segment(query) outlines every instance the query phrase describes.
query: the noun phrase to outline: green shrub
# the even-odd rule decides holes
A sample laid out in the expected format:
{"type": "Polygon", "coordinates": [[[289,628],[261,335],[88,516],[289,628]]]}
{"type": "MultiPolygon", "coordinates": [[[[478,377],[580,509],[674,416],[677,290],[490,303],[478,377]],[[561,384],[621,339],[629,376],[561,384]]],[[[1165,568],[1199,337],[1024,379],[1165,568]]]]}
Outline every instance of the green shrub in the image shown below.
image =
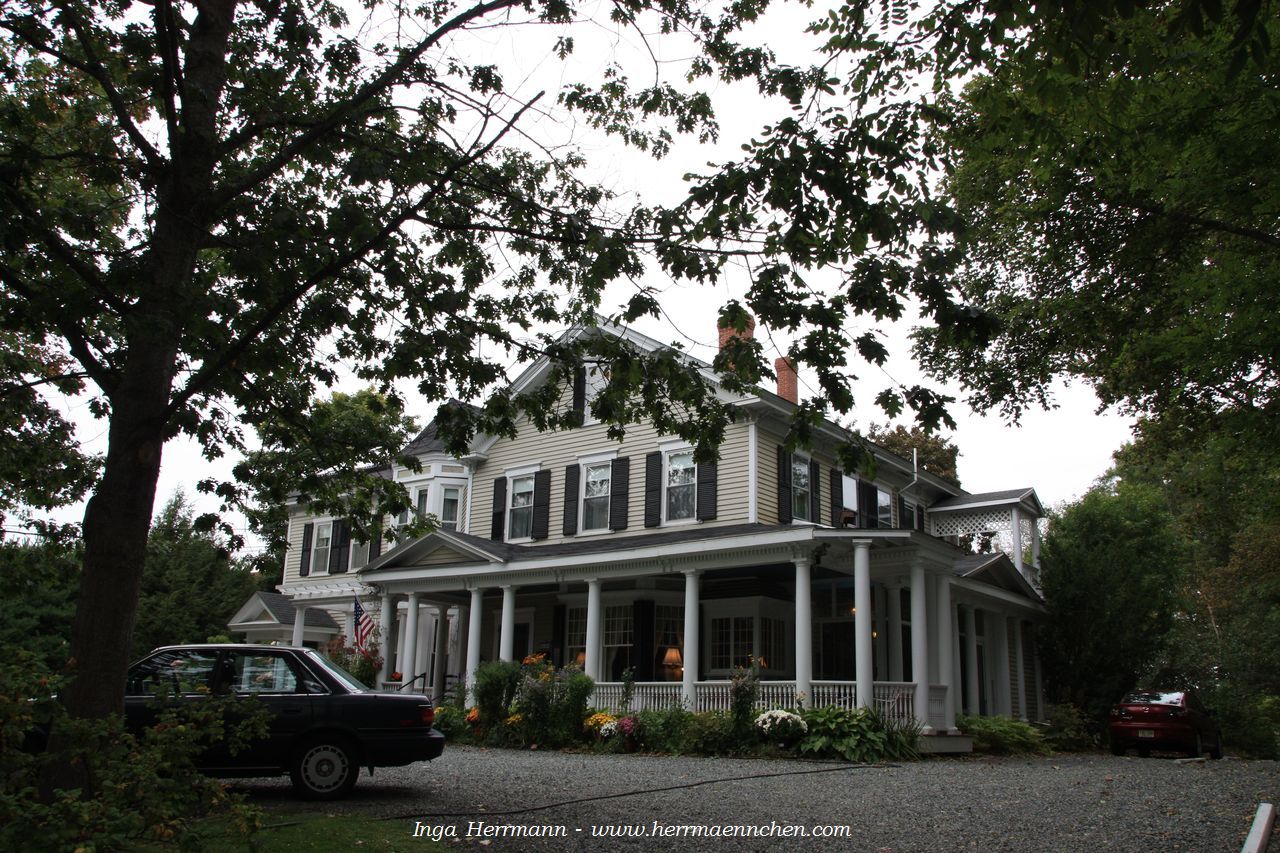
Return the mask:
{"type": "Polygon", "coordinates": [[[749,667],[735,667],[730,679],[730,713],[734,733],[742,746],[758,741],[758,735],[753,725],[756,716],[755,705],[759,691],[759,672],[757,663],[753,658],[749,667]]]}
{"type": "Polygon", "coordinates": [[[216,829],[224,837],[229,829],[246,839],[259,827],[262,813],[243,804],[243,796],[229,794],[220,782],[196,771],[195,758],[214,741],[224,741],[234,752],[254,737],[265,735],[267,714],[258,701],[216,696],[196,705],[175,706],[158,698],[158,724],[139,738],[124,732],[118,716],[102,720],[72,720],[51,696],[65,685],[29,655],[19,652],[12,662],[0,664],[0,849],[31,850],[36,838],[40,849],[91,849],[99,851],[133,849],[143,842],[161,842],[189,850],[210,849],[210,823],[201,819],[218,813],[231,818],[216,829]],[[45,798],[37,794],[50,769],[72,767],[75,789],[55,789],[45,798]],[[52,726],[58,735],[52,750],[33,754],[22,748],[31,745],[33,726],[52,726]]]}
{"type": "Polygon", "coordinates": [[[1049,748],[1039,731],[1030,724],[1002,716],[984,716],[961,715],[957,719],[957,725],[966,734],[973,738],[975,751],[999,755],[1022,754],[1048,754],[1049,748]]]}
{"type": "Polygon", "coordinates": [[[641,711],[636,715],[640,724],[639,747],[647,752],[678,754],[687,751],[688,729],[695,714],[681,709],[672,709],[657,711],[641,711]]]}
{"type": "Polygon", "coordinates": [[[542,654],[527,657],[522,664],[520,686],[515,705],[523,721],[521,736],[523,745],[549,747],[563,747],[584,738],[583,724],[588,715],[588,701],[594,689],[594,681],[575,666],[557,670],[542,654]]]}
{"type": "Polygon", "coordinates": [[[465,722],[466,711],[461,711],[451,704],[443,704],[436,708],[434,728],[443,733],[448,741],[455,743],[470,742],[472,738],[471,728],[465,722]]]}
{"type": "Polygon", "coordinates": [[[912,761],[920,759],[919,740],[923,726],[916,718],[892,718],[884,717],[876,713],[874,718],[885,733],[885,746],[884,759],[896,761],[912,761]]]}
{"type": "Polygon", "coordinates": [[[703,755],[720,755],[731,754],[737,750],[739,741],[735,734],[733,721],[730,715],[723,712],[700,712],[691,714],[686,727],[683,748],[679,751],[703,755]]]}
{"type": "Polygon", "coordinates": [[[830,706],[805,710],[801,714],[809,730],[796,747],[798,753],[815,757],[836,758],[859,763],[874,763],[884,760],[888,746],[888,738],[879,716],[869,709],[848,709],[830,706]]]}
{"type": "Polygon", "coordinates": [[[522,675],[520,665],[514,662],[504,661],[491,661],[477,667],[475,685],[475,702],[479,715],[478,727],[481,732],[486,733],[492,730],[504,721],[510,715],[521,681],[522,675]]]}
{"type": "Polygon", "coordinates": [[[1259,694],[1229,685],[1222,685],[1205,698],[1221,729],[1224,743],[1230,751],[1252,757],[1273,759],[1280,758],[1280,697],[1259,694]]]}
{"type": "Polygon", "coordinates": [[[1098,744],[1098,735],[1094,730],[1090,720],[1079,708],[1069,704],[1060,704],[1048,707],[1048,717],[1042,728],[1042,735],[1047,747],[1056,752],[1071,752],[1086,751],[1096,748],[1098,744]]]}

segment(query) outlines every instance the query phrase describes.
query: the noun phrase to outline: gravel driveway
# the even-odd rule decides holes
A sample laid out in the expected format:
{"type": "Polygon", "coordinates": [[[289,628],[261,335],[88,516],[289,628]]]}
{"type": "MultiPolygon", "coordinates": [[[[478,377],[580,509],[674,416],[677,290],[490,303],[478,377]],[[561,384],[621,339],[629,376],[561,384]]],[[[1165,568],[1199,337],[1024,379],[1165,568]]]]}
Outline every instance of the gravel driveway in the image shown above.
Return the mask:
{"type": "Polygon", "coordinates": [[[1073,851],[1239,851],[1258,803],[1280,800],[1280,764],[1273,761],[1180,762],[1173,759],[1075,755],[1028,759],[940,758],[899,765],[866,767],[812,762],[526,752],[450,746],[436,762],[362,775],[352,799],[336,804],[307,804],[294,798],[284,780],[249,780],[238,786],[269,811],[375,814],[404,822],[406,851],[434,833],[461,845],[503,850],[813,850],[934,851],[960,850],[1073,851]],[[599,833],[641,831],[642,837],[606,837],[599,833]],[[814,831],[848,833],[842,837],[814,837],[814,831]],[[793,826],[803,827],[809,836],[787,836],[793,826]],[[561,837],[529,837],[538,833],[560,833],[561,837]]]}

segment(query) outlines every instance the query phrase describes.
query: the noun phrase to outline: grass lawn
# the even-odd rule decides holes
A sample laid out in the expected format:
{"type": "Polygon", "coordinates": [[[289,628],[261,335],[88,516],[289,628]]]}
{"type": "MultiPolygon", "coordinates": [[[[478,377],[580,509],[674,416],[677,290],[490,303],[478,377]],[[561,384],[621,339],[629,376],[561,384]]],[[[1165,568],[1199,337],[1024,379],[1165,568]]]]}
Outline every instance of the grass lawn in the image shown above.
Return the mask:
{"type": "MultiPolygon", "coordinates": [[[[338,816],[307,814],[292,815],[272,812],[265,816],[262,830],[256,834],[257,850],[267,853],[274,851],[304,851],[308,853],[346,852],[354,850],[401,851],[423,851],[433,853],[444,851],[446,847],[425,837],[413,838],[414,821],[404,820],[383,820],[351,815],[338,816]]],[[[250,847],[228,835],[223,846],[212,836],[204,849],[212,851],[248,851],[250,847]]]]}

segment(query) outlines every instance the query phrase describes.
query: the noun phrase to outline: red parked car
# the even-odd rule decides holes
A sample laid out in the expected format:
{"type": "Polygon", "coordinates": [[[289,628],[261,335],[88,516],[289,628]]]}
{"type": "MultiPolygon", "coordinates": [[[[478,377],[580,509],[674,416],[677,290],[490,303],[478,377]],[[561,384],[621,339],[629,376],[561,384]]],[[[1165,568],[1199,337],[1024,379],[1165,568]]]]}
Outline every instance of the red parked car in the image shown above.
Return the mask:
{"type": "Polygon", "coordinates": [[[1182,751],[1192,757],[1199,757],[1206,749],[1213,760],[1222,758],[1221,731],[1216,722],[1192,693],[1184,691],[1136,691],[1125,696],[1110,712],[1109,732],[1112,754],[1122,755],[1132,747],[1140,757],[1147,757],[1153,749],[1182,751]]]}

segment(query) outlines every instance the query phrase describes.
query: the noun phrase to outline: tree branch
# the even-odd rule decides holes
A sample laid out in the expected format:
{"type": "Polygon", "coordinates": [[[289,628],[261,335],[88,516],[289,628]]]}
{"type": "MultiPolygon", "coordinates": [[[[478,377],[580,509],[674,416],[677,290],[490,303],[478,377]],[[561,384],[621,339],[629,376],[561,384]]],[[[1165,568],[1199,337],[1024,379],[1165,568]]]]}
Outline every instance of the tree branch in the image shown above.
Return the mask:
{"type": "Polygon", "coordinates": [[[274,156],[239,180],[217,190],[213,194],[211,209],[218,209],[234,198],[247,192],[264,182],[284,168],[306,149],[359,112],[359,108],[394,85],[403,72],[446,36],[470,22],[495,11],[523,5],[524,0],[489,0],[462,12],[450,19],[361,88],[351,97],[341,102],[327,115],[280,149],[274,156]]]}
{"type": "MultiPolygon", "coordinates": [[[[112,371],[98,360],[91,350],[86,335],[69,317],[67,312],[56,311],[48,319],[67,343],[73,357],[85,368],[85,372],[104,392],[109,393],[115,384],[112,371]]],[[[0,264],[0,281],[24,297],[31,303],[36,303],[35,293],[19,276],[6,266],[0,264]]]]}
{"type": "MultiPolygon", "coordinates": [[[[274,324],[307,293],[321,282],[329,279],[382,244],[419,210],[429,204],[460,171],[487,155],[529,108],[546,94],[541,91],[518,110],[489,142],[469,156],[456,161],[421,199],[390,220],[372,237],[361,244],[341,253],[306,278],[272,306],[235,340],[229,343],[222,353],[205,362],[170,401],[166,414],[170,418],[193,397],[209,386],[217,375],[247,350],[258,337],[274,324]]],[[[504,5],[509,0],[501,0],[504,5]]]]}

